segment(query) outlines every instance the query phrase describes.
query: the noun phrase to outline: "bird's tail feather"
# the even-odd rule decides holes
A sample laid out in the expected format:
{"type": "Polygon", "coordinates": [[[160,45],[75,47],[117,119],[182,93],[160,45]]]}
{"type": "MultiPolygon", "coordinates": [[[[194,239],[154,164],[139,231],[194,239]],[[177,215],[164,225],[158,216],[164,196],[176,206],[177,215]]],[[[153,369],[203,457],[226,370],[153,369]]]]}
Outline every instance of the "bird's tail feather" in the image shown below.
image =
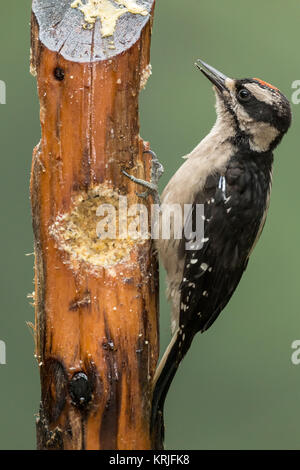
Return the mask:
{"type": "Polygon", "coordinates": [[[178,328],[175,332],[170,343],[163,356],[156,371],[153,382],[153,394],[151,420],[151,431],[154,441],[153,445],[158,450],[163,448],[164,432],[163,410],[166,397],[177,370],[183,358],[189,349],[195,334],[184,332],[178,328]]]}

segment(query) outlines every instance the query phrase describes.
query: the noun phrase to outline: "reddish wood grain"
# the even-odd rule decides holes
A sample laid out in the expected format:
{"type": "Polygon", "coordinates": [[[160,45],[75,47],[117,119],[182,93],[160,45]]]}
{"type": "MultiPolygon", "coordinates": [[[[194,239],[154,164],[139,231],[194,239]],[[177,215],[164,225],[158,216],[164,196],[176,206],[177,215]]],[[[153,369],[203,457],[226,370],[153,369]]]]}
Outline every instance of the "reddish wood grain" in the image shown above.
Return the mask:
{"type": "Polygon", "coordinates": [[[158,288],[157,261],[152,251],[152,243],[148,241],[133,246],[128,260],[110,268],[100,267],[94,268],[86,261],[70,262],[70,256],[59,247],[50,230],[58,215],[72,212],[77,196],[100,184],[104,184],[123,195],[129,194],[132,201],[138,202],[135,185],[121,174],[122,167],[142,178],[149,178],[149,156],[143,155],[144,143],[139,136],[138,104],[141,75],[149,62],[151,27],[151,19],[145,26],[138,41],[127,51],[106,61],[83,63],[67,61],[57,52],[48,50],[40,40],[38,23],[32,15],[32,65],[37,74],[42,138],[33,155],[31,182],[31,198],[35,245],[37,358],[40,364],[41,382],[41,407],[37,425],[38,449],[151,449],[149,424],[151,407],[151,383],[158,357],[158,288]]]}

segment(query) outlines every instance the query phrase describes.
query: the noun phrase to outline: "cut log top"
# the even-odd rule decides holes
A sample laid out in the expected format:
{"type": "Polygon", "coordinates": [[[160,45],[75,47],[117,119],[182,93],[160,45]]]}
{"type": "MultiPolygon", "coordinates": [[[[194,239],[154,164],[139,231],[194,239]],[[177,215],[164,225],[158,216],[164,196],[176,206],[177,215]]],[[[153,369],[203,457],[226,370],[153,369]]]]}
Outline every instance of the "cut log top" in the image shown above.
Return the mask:
{"type": "Polygon", "coordinates": [[[93,62],[109,59],[127,50],[138,40],[145,25],[149,20],[151,11],[155,0],[52,0],[33,0],[32,10],[39,25],[39,39],[49,50],[60,53],[65,59],[77,62],[93,62]]]}

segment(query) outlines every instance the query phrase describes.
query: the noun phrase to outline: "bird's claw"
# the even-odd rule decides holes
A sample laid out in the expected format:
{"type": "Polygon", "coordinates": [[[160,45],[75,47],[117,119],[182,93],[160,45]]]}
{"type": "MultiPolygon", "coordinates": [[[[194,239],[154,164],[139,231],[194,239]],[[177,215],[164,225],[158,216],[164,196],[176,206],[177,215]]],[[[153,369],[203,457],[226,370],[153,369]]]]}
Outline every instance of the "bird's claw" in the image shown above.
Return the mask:
{"type": "Polygon", "coordinates": [[[158,182],[164,171],[163,165],[159,161],[155,153],[151,150],[147,150],[143,152],[152,155],[151,170],[151,181],[149,182],[135,177],[131,175],[124,170],[121,172],[132,181],[146,188],[146,190],[142,193],[135,193],[140,197],[146,199],[150,195],[152,196],[155,203],[156,204],[160,205],[160,200],[158,190],[158,182]]]}
{"type": "Polygon", "coordinates": [[[147,198],[150,194],[149,190],[146,191],[142,193],[140,193],[136,192],[136,195],[141,198],[146,199],[147,199],[147,198]]]}
{"type": "Polygon", "coordinates": [[[156,155],[153,151],[149,150],[148,150],[143,153],[147,153],[151,155],[152,157],[151,176],[151,183],[156,185],[157,187],[160,178],[164,172],[164,168],[163,166],[159,161],[156,155]]]}

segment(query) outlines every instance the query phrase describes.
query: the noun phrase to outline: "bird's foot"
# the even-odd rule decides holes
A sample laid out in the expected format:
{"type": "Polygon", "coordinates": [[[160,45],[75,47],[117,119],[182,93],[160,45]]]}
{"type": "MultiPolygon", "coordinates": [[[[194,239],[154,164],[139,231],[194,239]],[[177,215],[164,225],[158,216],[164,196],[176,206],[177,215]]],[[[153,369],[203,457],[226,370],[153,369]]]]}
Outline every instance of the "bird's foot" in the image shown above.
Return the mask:
{"type": "Polygon", "coordinates": [[[147,190],[142,193],[137,193],[138,196],[145,199],[150,195],[152,196],[154,203],[160,206],[160,198],[158,190],[158,182],[164,171],[163,165],[159,161],[155,153],[151,150],[147,150],[143,152],[152,155],[151,170],[151,178],[150,182],[137,178],[129,174],[124,170],[121,172],[132,181],[139,185],[144,186],[147,190]]]}

